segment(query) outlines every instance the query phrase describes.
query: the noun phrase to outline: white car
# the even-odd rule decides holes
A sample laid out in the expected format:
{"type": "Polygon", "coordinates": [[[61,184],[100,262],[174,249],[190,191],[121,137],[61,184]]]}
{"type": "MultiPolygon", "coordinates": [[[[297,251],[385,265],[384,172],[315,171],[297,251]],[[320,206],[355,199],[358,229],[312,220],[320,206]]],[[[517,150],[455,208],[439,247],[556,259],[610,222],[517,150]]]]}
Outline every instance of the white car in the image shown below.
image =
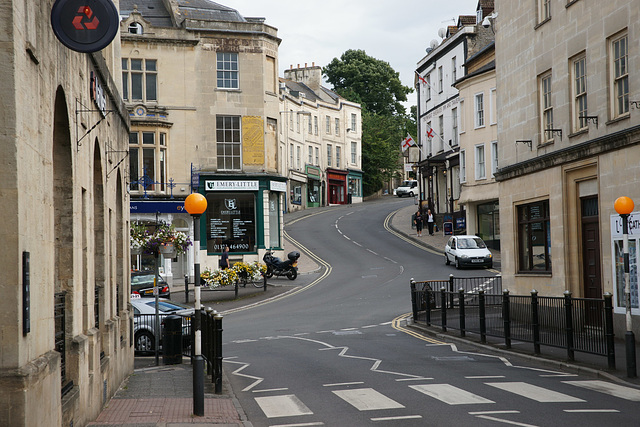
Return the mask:
{"type": "Polygon", "coordinates": [[[492,268],[493,264],[492,254],[487,247],[485,243],[480,237],[469,235],[459,235],[450,237],[444,248],[445,263],[449,265],[452,261],[458,269],[464,266],[478,266],[492,268]]]}
{"type": "MultiPolygon", "coordinates": [[[[131,299],[131,303],[134,313],[134,349],[136,353],[152,353],[155,349],[155,299],[149,298],[140,298],[140,296],[134,294],[131,299]]],[[[160,337],[162,337],[164,326],[164,318],[169,315],[177,315],[182,317],[183,331],[183,341],[190,340],[189,332],[191,318],[194,312],[193,308],[159,297],[158,306],[160,325],[160,337]]],[[[162,339],[160,339],[159,348],[162,344],[162,339]]]]}

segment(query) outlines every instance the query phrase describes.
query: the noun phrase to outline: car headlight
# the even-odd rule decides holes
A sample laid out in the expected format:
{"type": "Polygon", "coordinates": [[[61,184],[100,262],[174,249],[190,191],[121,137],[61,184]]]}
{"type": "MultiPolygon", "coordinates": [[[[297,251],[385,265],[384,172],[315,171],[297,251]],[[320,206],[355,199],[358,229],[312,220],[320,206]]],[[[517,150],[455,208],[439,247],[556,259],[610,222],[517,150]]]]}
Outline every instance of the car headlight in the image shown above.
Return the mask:
{"type": "Polygon", "coordinates": [[[464,259],[468,259],[470,257],[467,255],[461,255],[460,258],[464,259]]]}
{"type": "Polygon", "coordinates": [[[485,258],[490,259],[492,258],[492,254],[490,253],[486,255],[485,254],[485,258]]]}

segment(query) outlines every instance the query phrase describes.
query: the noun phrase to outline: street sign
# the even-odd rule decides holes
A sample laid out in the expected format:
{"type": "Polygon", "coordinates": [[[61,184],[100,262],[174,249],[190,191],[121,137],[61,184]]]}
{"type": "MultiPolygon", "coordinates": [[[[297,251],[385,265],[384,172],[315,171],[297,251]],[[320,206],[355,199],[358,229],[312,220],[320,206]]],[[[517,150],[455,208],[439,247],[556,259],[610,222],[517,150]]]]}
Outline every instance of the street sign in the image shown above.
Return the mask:
{"type": "Polygon", "coordinates": [[[115,5],[109,0],[56,0],[51,12],[51,25],[54,33],[61,43],[72,50],[85,53],[94,52],[101,50],[111,43],[117,33],[119,26],[119,16],[115,5]]]}

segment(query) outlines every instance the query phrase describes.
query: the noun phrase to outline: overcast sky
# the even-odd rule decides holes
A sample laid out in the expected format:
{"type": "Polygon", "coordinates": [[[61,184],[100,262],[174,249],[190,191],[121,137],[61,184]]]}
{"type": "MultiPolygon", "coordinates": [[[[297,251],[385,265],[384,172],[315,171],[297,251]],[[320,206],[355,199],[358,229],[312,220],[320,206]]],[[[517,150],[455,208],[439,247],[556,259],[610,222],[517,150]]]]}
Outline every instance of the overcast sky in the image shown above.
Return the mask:
{"type": "MultiPolygon", "coordinates": [[[[426,55],[425,50],[431,40],[441,40],[438,36],[438,29],[456,24],[458,15],[474,15],[478,0],[324,0],[316,2],[305,0],[213,0],[221,4],[236,9],[243,17],[264,17],[267,24],[276,27],[282,41],[279,48],[279,76],[283,77],[283,71],[293,65],[315,64],[323,67],[349,49],[363,49],[369,56],[388,62],[394,70],[400,73],[400,79],[404,85],[412,87],[417,63],[426,55]]],[[[416,103],[415,91],[409,97],[407,107],[416,103]]]]}

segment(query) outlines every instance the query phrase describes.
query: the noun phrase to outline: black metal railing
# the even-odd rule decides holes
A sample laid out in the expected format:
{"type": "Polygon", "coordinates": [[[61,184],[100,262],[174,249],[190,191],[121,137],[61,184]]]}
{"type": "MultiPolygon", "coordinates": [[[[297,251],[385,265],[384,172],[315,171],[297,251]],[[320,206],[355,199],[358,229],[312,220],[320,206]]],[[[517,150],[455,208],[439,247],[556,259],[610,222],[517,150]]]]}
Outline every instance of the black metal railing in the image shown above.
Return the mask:
{"type": "Polygon", "coordinates": [[[65,330],[66,322],[65,306],[66,302],[66,292],[54,293],[54,310],[55,332],[54,340],[55,350],[60,353],[61,392],[63,398],[73,387],[73,381],[67,379],[66,358],[66,334],[65,330]]]}
{"type": "MultiPolygon", "coordinates": [[[[511,295],[505,290],[499,294],[487,293],[481,288],[489,282],[478,280],[475,285],[462,286],[456,291],[447,290],[450,283],[458,283],[466,278],[451,279],[447,281],[437,281],[411,282],[413,322],[440,327],[445,333],[448,329],[457,330],[463,337],[468,333],[474,333],[479,335],[482,342],[486,342],[487,337],[504,339],[506,347],[510,349],[512,340],[531,343],[536,354],[541,354],[540,345],[566,349],[568,358],[574,361],[574,351],[588,353],[607,357],[609,368],[615,369],[615,352],[614,348],[612,296],[607,293],[603,299],[573,298],[568,290],[562,297],[539,296],[535,290],[529,295],[511,295]]],[[[490,285],[501,290],[501,281],[494,281],[490,285]]],[[[475,282],[469,279],[466,284],[475,282]]]]}
{"type": "Polygon", "coordinates": [[[222,393],[222,316],[210,309],[201,311],[202,354],[206,361],[207,373],[211,375],[211,380],[215,385],[215,393],[222,393]]]}

